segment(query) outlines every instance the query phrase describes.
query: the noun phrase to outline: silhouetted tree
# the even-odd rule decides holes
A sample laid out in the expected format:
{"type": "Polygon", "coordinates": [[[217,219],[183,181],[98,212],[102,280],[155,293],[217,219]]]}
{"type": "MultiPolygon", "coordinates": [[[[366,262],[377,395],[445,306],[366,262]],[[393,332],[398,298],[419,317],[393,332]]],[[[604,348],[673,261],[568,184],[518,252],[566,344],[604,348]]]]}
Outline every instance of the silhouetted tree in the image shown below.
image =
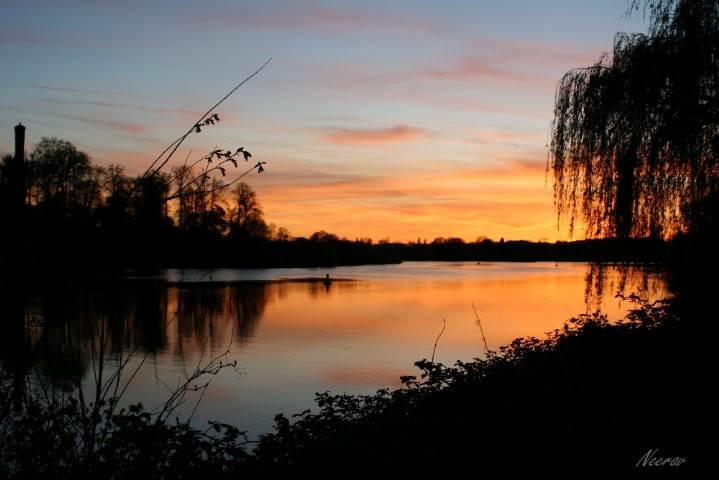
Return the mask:
{"type": "Polygon", "coordinates": [[[25,190],[24,181],[24,165],[19,165],[12,155],[3,155],[0,161],[0,270],[6,267],[6,263],[13,257],[17,256],[17,249],[22,237],[22,213],[17,210],[22,207],[21,202],[25,190]]]}
{"type": "Polygon", "coordinates": [[[263,213],[256,192],[246,182],[239,182],[232,188],[231,206],[229,215],[230,217],[230,235],[237,237],[255,237],[268,238],[270,231],[263,217],[263,213]]]}
{"type": "Polygon", "coordinates": [[[168,193],[170,180],[168,175],[162,174],[158,174],[148,178],[142,179],[139,177],[133,181],[140,185],[134,192],[130,202],[132,215],[140,231],[147,233],[154,233],[168,228],[173,224],[168,215],[166,197],[168,193]]]}
{"type": "Polygon", "coordinates": [[[225,209],[220,205],[222,191],[226,186],[222,180],[203,174],[197,174],[193,167],[185,165],[172,169],[171,178],[169,184],[177,190],[165,200],[177,200],[177,222],[179,227],[182,231],[223,234],[227,228],[225,209]]]}
{"type": "Polygon", "coordinates": [[[291,239],[291,234],[289,230],[285,227],[278,227],[273,238],[274,240],[283,242],[288,241],[291,239]]]}
{"type": "Polygon", "coordinates": [[[14,156],[7,154],[0,159],[0,219],[4,221],[9,221],[6,217],[7,213],[7,209],[11,201],[11,194],[14,171],[14,156]]]}
{"type": "Polygon", "coordinates": [[[228,228],[228,224],[227,213],[224,207],[224,203],[222,194],[225,183],[221,179],[213,178],[203,182],[202,205],[202,218],[201,222],[203,230],[214,234],[224,234],[228,228]]]}
{"type": "Polygon", "coordinates": [[[587,224],[586,237],[669,236],[689,228],[682,209],[716,193],[719,185],[719,97],[719,0],[634,0],[627,14],[642,12],[651,20],[647,34],[616,34],[613,54],[603,54],[594,66],[570,70],[557,85],[548,164],[554,175],[554,195],[559,219],[568,216],[570,235],[579,218],[587,224]]]}
{"type": "Polygon", "coordinates": [[[124,172],[124,167],[114,164],[110,164],[107,168],[103,170],[102,187],[105,196],[104,201],[98,211],[98,222],[101,226],[109,229],[114,232],[123,229],[131,222],[133,215],[131,211],[129,198],[132,185],[132,181],[124,172]]]}
{"type": "Polygon", "coordinates": [[[340,240],[336,234],[330,233],[323,230],[315,232],[310,236],[309,240],[315,242],[335,242],[340,240]]]}
{"type": "Polygon", "coordinates": [[[53,223],[68,224],[90,223],[92,215],[102,201],[101,184],[102,169],[91,164],[87,154],[76,149],[74,145],[68,141],[43,137],[30,153],[28,161],[28,187],[30,203],[43,220],[53,223]]]}

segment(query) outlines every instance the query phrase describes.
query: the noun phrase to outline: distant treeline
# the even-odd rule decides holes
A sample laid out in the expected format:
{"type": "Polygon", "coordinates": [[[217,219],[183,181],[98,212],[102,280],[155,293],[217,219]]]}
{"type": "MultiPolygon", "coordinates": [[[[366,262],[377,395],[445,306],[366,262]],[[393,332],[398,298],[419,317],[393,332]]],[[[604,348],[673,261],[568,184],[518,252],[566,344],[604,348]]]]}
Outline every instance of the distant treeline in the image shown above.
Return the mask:
{"type": "Polygon", "coordinates": [[[365,240],[352,240],[333,238],[296,238],[289,240],[276,240],[264,238],[243,238],[191,235],[170,231],[159,237],[144,239],[131,234],[110,236],[104,231],[96,231],[84,236],[78,236],[68,243],[59,243],[51,237],[37,239],[36,248],[29,252],[28,265],[40,270],[53,270],[65,274],[71,270],[83,272],[165,268],[260,268],[283,267],[325,267],[347,265],[399,263],[405,261],[467,261],[486,262],[497,261],[608,262],[666,263],[672,256],[677,244],[656,239],[619,240],[589,240],[551,243],[522,241],[501,241],[431,243],[421,244],[381,243],[375,244],[365,240]]]}
{"type": "Polygon", "coordinates": [[[613,239],[547,242],[533,242],[522,240],[495,241],[487,240],[473,243],[451,242],[424,244],[411,244],[403,247],[403,260],[466,260],[489,261],[545,261],[564,262],[568,261],[597,262],[656,262],[662,260],[669,251],[669,245],[661,239],[653,238],[623,240],[613,239]]]}
{"type": "Polygon", "coordinates": [[[668,261],[676,247],[675,243],[652,238],[624,240],[588,240],[565,242],[496,241],[486,240],[480,242],[446,241],[434,241],[430,243],[381,243],[373,244],[369,241],[340,239],[311,239],[300,238],[290,241],[263,241],[255,243],[247,252],[240,252],[236,255],[226,255],[212,260],[226,265],[267,267],[284,266],[300,266],[304,267],[363,264],[394,263],[405,261],[475,261],[480,262],[499,261],[608,262],[628,262],[651,263],[668,261]],[[255,252],[260,255],[245,255],[250,252],[255,252]]]}
{"type": "Polygon", "coordinates": [[[658,238],[572,241],[563,242],[495,241],[481,237],[475,243],[452,237],[413,243],[391,243],[386,239],[375,242],[368,238],[348,239],[320,230],[308,238],[292,236],[288,230],[265,222],[259,200],[250,186],[242,182],[226,185],[220,179],[210,179],[186,167],[175,168],[168,174],[159,174],[149,177],[130,177],[119,166],[99,167],[67,141],[45,138],[21,161],[6,155],[0,162],[0,269],[7,278],[27,271],[32,276],[65,276],[72,272],[116,271],[170,267],[228,268],[235,267],[315,267],[434,260],[447,261],[664,262],[673,255],[679,242],[667,242],[658,238]]]}

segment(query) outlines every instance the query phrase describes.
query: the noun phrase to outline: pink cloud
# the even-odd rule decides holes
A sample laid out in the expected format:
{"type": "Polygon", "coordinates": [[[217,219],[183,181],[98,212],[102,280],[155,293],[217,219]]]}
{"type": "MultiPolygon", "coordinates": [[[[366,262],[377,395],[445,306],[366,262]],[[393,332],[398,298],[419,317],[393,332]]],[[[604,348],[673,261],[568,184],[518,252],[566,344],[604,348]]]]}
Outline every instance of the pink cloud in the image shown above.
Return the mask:
{"type": "Polygon", "coordinates": [[[334,129],[325,137],[331,142],[336,144],[351,145],[358,145],[370,143],[385,143],[406,142],[430,139],[432,135],[425,130],[421,128],[404,125],[398,125],[393,127],[380,129],[334,129]]]}
{"type": "Polygon", "coordinates": [[[423,72],[424,76],[456,80],[470,80],[474,81],[480,78],[484,78],[489,77],[508,80],[526,80],[528,76],[510,70],[497,67],[494,63],[491,58],[485,58],[476,56],[456,59],[454,63],[445,68],[440,69],[436,68],[428,69],[423,72]]]}

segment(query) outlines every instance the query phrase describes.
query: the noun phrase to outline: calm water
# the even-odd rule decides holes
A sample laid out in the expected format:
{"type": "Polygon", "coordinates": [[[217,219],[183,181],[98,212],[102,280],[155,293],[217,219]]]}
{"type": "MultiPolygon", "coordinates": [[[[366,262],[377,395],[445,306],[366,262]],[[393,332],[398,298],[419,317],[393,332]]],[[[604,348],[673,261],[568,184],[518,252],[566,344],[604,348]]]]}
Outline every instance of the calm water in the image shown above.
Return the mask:
{"type": "Polygon", "coordinates": [[[95,368],[90,338],[100,320],[107,326],[112,369],[135,348],[141,354],[130,361],[129,368],[142,365],[123,398],[129,402],[141,401],[150,409],[162,403],[177,384],[198,365],[226,352],[226,361],[237,362],[237,369],[225,369],[213,378],[196,410],[197,394],[189,394],[179,413],[186,416],[194,412],[198,427],[210,419],[226,422],[248,431],[250,438],[272,430],[274,414],[283,412],[289,415],[314,407],[315,392],[372,394],[381,388],[399,388],[399,376],[418,373],[412,363],[425,358],[448,364],[484,356],[483,330],[489,349],[496,350],[518,337],[533,336],[542,337],[573,316],[598,309],[613,319],[621,318],[632,305],[613,297],[618,288],[652,299],[669,297],[661,274],[636,272],[625,286],[615,269],[605,272],[599,283],[605,287],[603,297],[593,296],[589,308],[585,302],[587,265],[570,263],[466,263],[408,262],[397,265],[345,267],[326,269],[203,270],[169,270],[136,279],[168,281],[172,283],[141,282],[141,286],[110,291],[78,292],[57,297],[31,297],[26,300],[25,317],[37,320],[32,341],[40,345],[37,363],[41,375],[60,377],[78,366],[73,355],[81,352],[86,381],[90,386],[95,368]],[[328,273],[333,283],[327,288],[322,281],[328,273]]]}

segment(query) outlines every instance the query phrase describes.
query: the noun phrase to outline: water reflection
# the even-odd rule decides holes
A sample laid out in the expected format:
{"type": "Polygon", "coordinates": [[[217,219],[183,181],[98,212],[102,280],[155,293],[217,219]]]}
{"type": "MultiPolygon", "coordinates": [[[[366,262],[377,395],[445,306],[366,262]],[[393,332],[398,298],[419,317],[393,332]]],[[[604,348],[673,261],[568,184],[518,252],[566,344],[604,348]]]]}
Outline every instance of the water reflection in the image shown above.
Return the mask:
{"type": "Polygon", "coordinates": [[[145,368],[133,379],[127,401],[142,401],[151,406],[150,398],[162,401],[177,378],[207,359],[228,352],[228,361],[236,360],[244,375],[218,375],[197,413],[198,418],[224,421],[256,433],[270,431],[275,413],[296,413],[312,406],[315,392],[373,393],[379,388],[399,388],[399,376],[413,373],[413,362],[432,356],[439,332],[447,324],[436,349],[436,361],[448,364],[485,355],[485,344],[493,352],[520,336],[543,336],[577,314],[599,310],[618,320],[630,306],[614,298],[616,292],[641,294],[650,300],[667,296],[663,275],[653,270],[550,263],[453,263],[410,262],[391,266],[342,267],[330,270],[331,285],[325,285],[327,272],[302,269],[215,272],[212,277],[191,271],[183,277],[203,280],[191,283],[176,280],[173,272],[105,288],[14,295],[4,303],[5,331],[0,349],[3,365],[20,379],[33,364],[37,375],[59,382],[92,381],[104,336],[109,357],[115,362],[133,352],[147,353],[145,368]]]}
{"type": "Polygon", "coordinates": [[[585,302],[588,311],[602,310],[602,305],[605,299],[605,295],[609,295],[610,297],[636,295],[642,296],[646,295],[655,296],[655,292],[662,291],[666,288],[666,279],[661,268],[652,266],[631,264],[617,264],[591,263],[587,265],[584,279],[585,287],[585,302]]]}
{"type": "Polygon", "coordinates": [[[82,377],[88,373],[89,364],[99,351],[98,336],[107,339],[107,353],[111,356],[138,350],[158,354],[169,351],[180,354],[185,350],[199,349],[208,340],[217,343],[226,342],[229,329],[234,340],[244,343],[250,339],[267,305],[267,286],[263,284],[244,286],[214,284],[173,286],[138,285],[102,290],[55,292],[40,294],[13,295],[4,302],[4,330],[2,349],[4,362],[7,366],[21,357],[32,357],[37,372],[55,381],[82,377]]]}

